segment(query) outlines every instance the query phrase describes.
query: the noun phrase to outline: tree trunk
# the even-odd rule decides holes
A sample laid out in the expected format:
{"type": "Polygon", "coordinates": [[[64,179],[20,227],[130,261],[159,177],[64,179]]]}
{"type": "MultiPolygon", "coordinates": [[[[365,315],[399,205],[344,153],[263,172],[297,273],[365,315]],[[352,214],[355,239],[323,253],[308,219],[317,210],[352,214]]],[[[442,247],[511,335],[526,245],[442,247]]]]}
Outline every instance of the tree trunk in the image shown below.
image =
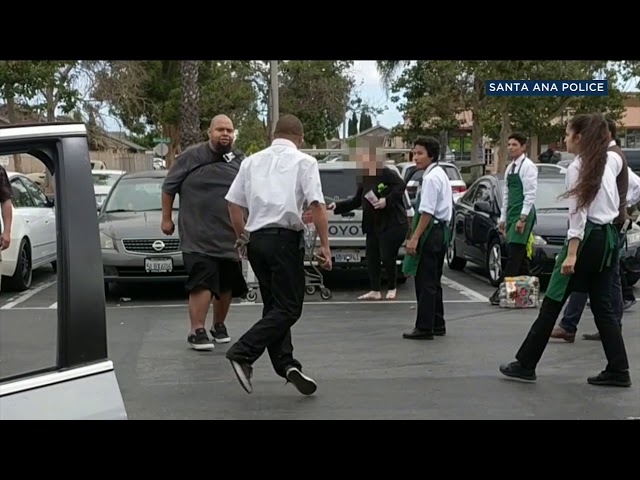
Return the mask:
{"type": "MultiPolygon", "coordinates": [[[[47,121],[52,123],[56,121],[55,111],[57,107],[58,102],[56,93],[53,85],[49,85],[46,90],[47,109],[47,113],[46,117],[47,121]]],[[[44,188],[45,192],[50,193],[55,193],[55,183],[52,175],[48,168],[45,168],[45,175],[46,173],[44,188]]]]}
{"type": "Polygon", "coordinates": [[[445,162],[446,158],[448,142],[448,133],[445,129],[440,132],[440,142],[441,146],[440,153],[440,160],[445,162]]]}
{"type": "Polygon", "coordinates": [[[181,84],[182,94],[181,109],[180,132],[180,145],[182,150],[201,141],[199,105],[198,66],[198,61],[192,60],[181,61],[181,84]]]}
{"type": "Polygon", "coordinates": [[[166,162],[166,168],[168,169],[173,163],[176,155],[179,151],[180,139],[178,126],[172,125],[167,124],[162,126],[163,137],[171,139],[168,145],[168,149],[167,154],[165,158],[166,162]]]}
{"type": "MultiPolygon", "coordinates": [[[[15,99],[13,95],[9,95],[7,99],[7,114],[10,124],[14,124],[17,123],[17,119],[15,107],[15,99]]],[[[14,164],[14,171],[21,173],[23,173],[22,170],[21,154],[13,154],[14,164]]]]}
{"type": "Polygon", "coordinates": [[[505,104],[501,113],[501,123],[500,142],[500,146],[498,154],[498,159],[496,169],[496,173],[500,173],[504,171],[507,163],[508,152],[507,148],[508,138],[512,132],[510,118],[509,113],[505,104]]]}
{"type": "Polygon", "coordinates": [[[482,138],[482,131],[480,122],[478,118],[473,118],[472,125],[472,140],[471,163],[472,165],[479,164],[484,164],[484,153],[481,158],[478,158],[479,146],[483,145],[482,138]]]}

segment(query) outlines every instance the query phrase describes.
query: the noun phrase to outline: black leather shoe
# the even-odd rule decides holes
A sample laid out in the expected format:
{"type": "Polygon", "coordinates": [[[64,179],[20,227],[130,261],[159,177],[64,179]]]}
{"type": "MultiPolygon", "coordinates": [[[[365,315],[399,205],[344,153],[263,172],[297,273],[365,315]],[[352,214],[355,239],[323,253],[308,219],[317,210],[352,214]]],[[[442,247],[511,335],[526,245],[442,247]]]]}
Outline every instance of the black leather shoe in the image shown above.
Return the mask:
{"type": "Polygon", "coordinates": [[[611,372],[603,371],[596,376],[590,377],[587,380],[589,384],[600,386],[607,386],[630,387],[632,384],[630,377],[629,372],[611,372]]]}
{"type": "Polygon", "coordinates": [[[409,332],[403,333],[403,338],[407,339],[426,340],[431,340],[435,337],[433,333],[425,330],[421,330],[416,328],[409,332]]]}
{"type": "Polygon", "coordinates": [[[508,364],[504,364],[500,366],[500,372],[504,375],[508,377],[528,381],[535,381],[537,377],[534,369],[527,369],[521,366],[520,362],[515,361],[508,364]]]}

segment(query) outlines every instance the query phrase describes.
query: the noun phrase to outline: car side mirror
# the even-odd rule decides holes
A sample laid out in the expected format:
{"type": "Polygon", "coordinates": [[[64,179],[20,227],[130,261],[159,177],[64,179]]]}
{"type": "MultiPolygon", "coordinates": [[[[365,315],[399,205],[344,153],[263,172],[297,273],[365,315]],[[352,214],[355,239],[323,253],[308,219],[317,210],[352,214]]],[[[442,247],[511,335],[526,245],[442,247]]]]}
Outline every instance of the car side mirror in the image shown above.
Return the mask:
{"type": "Polygon", "coordinates": [[[490,203],[485,201],[479,201],[474,204],[474,209],[475,211],[485,213],[490,215],[494,212],[490,203]]]}

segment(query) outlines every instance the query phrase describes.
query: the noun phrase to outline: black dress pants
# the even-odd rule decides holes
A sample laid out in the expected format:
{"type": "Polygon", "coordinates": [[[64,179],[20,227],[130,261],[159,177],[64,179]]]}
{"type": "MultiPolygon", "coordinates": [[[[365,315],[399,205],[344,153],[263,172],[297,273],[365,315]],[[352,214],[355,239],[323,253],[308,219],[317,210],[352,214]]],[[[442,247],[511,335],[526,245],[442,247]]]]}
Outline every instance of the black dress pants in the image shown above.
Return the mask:
{"type": "MultiPolygon", "coordinates": [[[[544,298],[537,318],[515,357],[525,369],[535,369],[547,345],[552,331],[564,304],[572,291],[588,292],[595,321],[608,363],[605,371],[616,373],[622,372],[629,369],[628,359],[620,327],[613,308],[611,285],[613,281],[614,267],[606,266],[599,272],[602,257],[605,251],[605,232],[599,229],[593,230],[583,246],[574,268],[574,273],[570,280],[563,299],[559,302],[548,297],[544,298]]],[[[612,256],[611,265],[620,260],[617,247],[612,256]]]]}
{"type": "Polygon", "coordinates": [[[423,245],[415,277],[415,287],[417,303],[415,328],[427,332],[441,331],[445,329],[442,286],[441,279],[443,272],[444,259],[446,254],[446,248],[444,244],[444,233],[442,224],[435,224],[423,245]]]}
{"type": "Polygon", "coordinates": [[[267,349],[274,369],[279,376],[286,378],[286,370],[290,367],[302,368],[301,364],[293,357],[293,348],[290,328],[297,322],[302,313],[305,289],[304,248],[302,233],[286,229],[274,228],[251,232],[247,250],[248,259],[257,278],[264,306],[261,319],[254,325],[228,350],[226,357],[241,363],[253,364],[267,349]]]}

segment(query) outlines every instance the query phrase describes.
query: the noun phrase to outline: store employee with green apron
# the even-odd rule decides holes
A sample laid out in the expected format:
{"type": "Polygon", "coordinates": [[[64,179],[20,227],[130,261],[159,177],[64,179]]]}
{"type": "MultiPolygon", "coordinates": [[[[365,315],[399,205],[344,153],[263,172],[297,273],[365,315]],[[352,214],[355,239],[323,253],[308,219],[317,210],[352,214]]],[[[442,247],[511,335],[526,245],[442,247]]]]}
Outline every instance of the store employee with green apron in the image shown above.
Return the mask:
{"type": "Polygon", "coordinates": [[[569,222],[566,242],[557,259],[538,317],[516,355],[517,361],[500,366],[500,372],[506,376],[531,381],[536,379],[535,370],[547,344],[553,328],[565,302],[572,291],[589,293],[592,309],[608,363],[606,369],[599,374],[587,379],[590,384],[627,387],[631,385],[628,360],[621,331],[612,303],[612,284],[615,263],[619,261],[619,250],[617,246],[617,229],[613,222],[619,214],[619,195],[615,178],[620,171],[620,162],[607,150],[609,141],[606,121],[601,114],[584,114],[573,117],[568,126],[566,141],[568,151],[577,155],[568,169],[566,176],[567,191],[564,195],[569,199],[569,222]]]}
{"type": "Polygon", "coordinates": [[[449,226],[453,210],[453,204],[451,184],[447,174],[438,164],[440,153],[440,144],[434,137],[419,137],[414,143],[413,158],[418,169],[426,169],[423,175],[421,191],[418,201],[418,213],[413,218],[410,237],[406,246],[406,253],[403,263],[403,271],[406,275],[415,276],[415,289],[417,302],[415,327],[412,331],[402,334],[405,339],[430,340],[436,335],[441,336],[446,334],[441,282],[444,261],[449,241],[449,226]]]}
{"type": "MultiPolygon", "coordinates": [[[[533,161],[524,154],[527,144],[527,137],[520,133],[513,133],[508,140],[508,150],[512,161],[506,169],[501,214],[499,222],[499,230],[505,237],[508,244],[508,262],[504,271],[504,277],[524,275],[529,275],[529,265],[527,253],[527,244],[536,220],[536,214],[534,205],[536,198],[538,169],[533,161]]],[[[491,305],[499,305],[499,287],[490,299],[491,305]]]]}

